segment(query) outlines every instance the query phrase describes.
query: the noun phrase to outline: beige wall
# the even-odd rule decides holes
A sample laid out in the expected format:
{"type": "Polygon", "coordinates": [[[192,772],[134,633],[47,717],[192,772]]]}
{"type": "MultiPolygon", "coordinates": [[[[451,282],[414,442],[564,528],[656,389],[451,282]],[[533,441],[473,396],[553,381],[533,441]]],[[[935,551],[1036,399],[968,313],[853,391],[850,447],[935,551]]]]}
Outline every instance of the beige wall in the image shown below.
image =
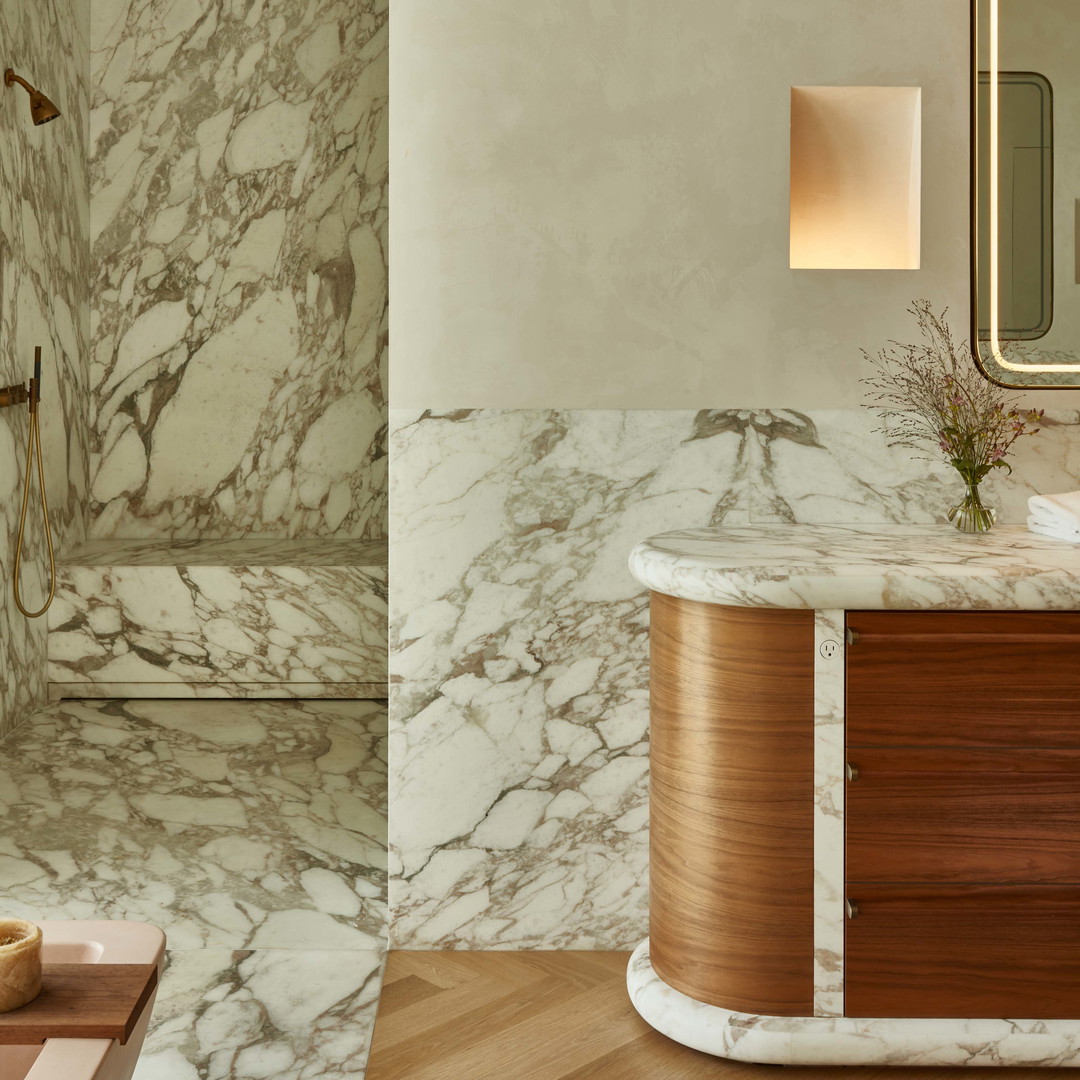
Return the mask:
{"type": "Polygon", "coordinates": [[[758,405],[841,408],[859,403],[860,347],[911,335],[905,305],[918,296],[949,304],[966,333],[967,283],[968,6],[966,0],[754,0],[558,0],[535,4],[506,0],[397,0],[392,6],[392,270],[393,406],[413,408],[497,407],[668,408],[758,405]],[[918,85],[923,88],[922,269],[906,271],[794,271],[788,268],[788,139],[790,86],[820,84],[918,85]]]}

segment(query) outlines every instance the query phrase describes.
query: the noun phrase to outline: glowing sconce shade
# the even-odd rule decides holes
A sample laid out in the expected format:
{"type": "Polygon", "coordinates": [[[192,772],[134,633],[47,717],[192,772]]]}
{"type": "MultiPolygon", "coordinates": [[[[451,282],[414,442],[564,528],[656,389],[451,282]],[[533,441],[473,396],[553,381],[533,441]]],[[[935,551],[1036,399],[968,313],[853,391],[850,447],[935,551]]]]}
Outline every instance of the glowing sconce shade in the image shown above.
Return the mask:
{"type": "Polygon", "coordinates": [[[795,268],[846,269],[918,269],[920,262],[921,156],[921,87],[837,87],[817,86],[791,88],[790,267],[795,268]]]}

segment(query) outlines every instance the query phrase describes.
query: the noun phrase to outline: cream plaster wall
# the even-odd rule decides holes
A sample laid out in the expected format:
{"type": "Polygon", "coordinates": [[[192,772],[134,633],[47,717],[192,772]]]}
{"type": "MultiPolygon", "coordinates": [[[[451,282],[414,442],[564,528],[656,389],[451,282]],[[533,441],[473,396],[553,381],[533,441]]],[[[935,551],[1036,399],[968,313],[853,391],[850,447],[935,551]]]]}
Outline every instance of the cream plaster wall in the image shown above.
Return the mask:
{"type": "Polygon", "coordinates": [[[395,352],[391,403],[402,408],[500,407],[683,408],[744,406],[849,407],[859,402],[860,348],[911,334],[907,302],[925,296],[962,314],[967,310],[968,3],[964,0],[675,0],[555,0],[537,5],[493,0],[396,0],[392,7],[391,136],[394,212],[391,243],[392,333],[395,352]],[[821,85],[915,85],[923,87],[922,269],[915,271],[794,271],[788,268],[788,164],[790,87],[821,85]]]}

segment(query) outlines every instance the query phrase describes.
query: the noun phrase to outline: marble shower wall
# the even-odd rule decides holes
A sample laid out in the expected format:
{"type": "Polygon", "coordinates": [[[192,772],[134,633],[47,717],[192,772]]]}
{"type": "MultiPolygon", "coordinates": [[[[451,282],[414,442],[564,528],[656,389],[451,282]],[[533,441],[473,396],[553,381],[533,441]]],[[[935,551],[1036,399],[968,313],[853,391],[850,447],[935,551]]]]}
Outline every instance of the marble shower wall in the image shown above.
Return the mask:
{"type": "MultiPolygon", "coordinates": [[[[85,536],[87,479],[86,361],[89,320],[88,206],[86,168],[89,11],[83,0],[0,0],[0,41],[3,45],[2,67],[10,66],[54,100],[63,117],[39,128],[31,124],[27,94],[20,88],[0,88],[0,128],[4,140],[0,161],[0,386],[28,381],[36,345],[43,347],[42,440],[53,529],[59,546],[75,544],[85,536]]],[[[11,578],[23,480],[28,422],[25,407],[0,410],[0,737],[19,725],[45,696],[45,621],[27,622],[11,600],[11,578]]],[[[33,504],[23,575],[25,601],[35,607],[41,602],[45,553],[38,506],[33,504]]],[[[36,477],[31,498],[38,499],[36,477]]]]}
{"type": "Polygon", "coordinates": [[[386,341],[387,40],[385,0],[94,0],[90,182],[93,285],[92,537],[385,536],[385,420],[383,387],[386,341]]]}
{"type": "MultiPolygon", "coordinates": [[[[463,410],[445,413],[392,410],[391,780],[391,933],[393,946],[411,948],[631,948],[645,935],[647,903],[647,597],[625,568],[633,542],[657,531],[714,524],[759,522],[858,523],[943,521],[960,490],[952,470],[888,449],[868,411],[623,411],[463,410]]],[[[1023,522],[1027,494],[1080,488],[1080,412],[1049,415],[1042,433],[1018,443],[1013,475],[988,484],[1001,521],[1023,522]]]]}

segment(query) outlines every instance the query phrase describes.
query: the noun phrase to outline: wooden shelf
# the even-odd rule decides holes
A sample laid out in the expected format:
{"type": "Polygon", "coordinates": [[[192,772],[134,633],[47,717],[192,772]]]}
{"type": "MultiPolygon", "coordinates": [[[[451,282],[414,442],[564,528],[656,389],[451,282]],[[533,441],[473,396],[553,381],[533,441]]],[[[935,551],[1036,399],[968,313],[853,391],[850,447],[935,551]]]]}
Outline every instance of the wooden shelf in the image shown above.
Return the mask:
{"type": "Polygon", "coordinates": [[[157,969],[155,964],[47,964],[43,965],[42,992],[36,999],[19,1009],[0,1015],[0,1044],[35,1044],[50,1038],[90,1039],[117,1039],[122,1045],[127,1042],[157,983],[157,969]]]}

